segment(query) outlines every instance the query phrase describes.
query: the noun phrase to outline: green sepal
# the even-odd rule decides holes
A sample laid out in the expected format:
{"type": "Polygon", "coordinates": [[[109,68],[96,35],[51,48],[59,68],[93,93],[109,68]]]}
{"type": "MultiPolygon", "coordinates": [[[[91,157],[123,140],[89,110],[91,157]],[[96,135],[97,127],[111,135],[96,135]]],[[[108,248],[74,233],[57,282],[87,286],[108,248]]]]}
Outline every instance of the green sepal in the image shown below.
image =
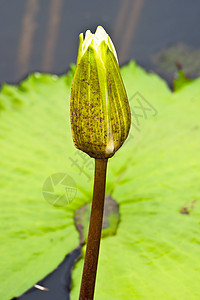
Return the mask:
{"type": "Polygon", "coordinates": [[[82,32],[79,36],[79,46],[78,50],[77,65],[78,65],[82,56],[82,51],[83,53],[82,49],[83,41],[83,34],[82,32]]]}

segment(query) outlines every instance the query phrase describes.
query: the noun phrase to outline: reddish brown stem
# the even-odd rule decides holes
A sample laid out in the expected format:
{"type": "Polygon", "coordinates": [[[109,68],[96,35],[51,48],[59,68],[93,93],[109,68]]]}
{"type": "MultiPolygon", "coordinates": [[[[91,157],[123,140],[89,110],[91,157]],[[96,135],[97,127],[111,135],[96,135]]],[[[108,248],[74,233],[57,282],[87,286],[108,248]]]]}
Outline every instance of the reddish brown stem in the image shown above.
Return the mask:
{"type": "Polygon", "coordinates": [[[94,295],[95,284],[97,267],[98,262],[99,250],[101,234],[103,215],[104,207],[105,191],[106,179],[107,159],[95,159],[95,176],[94,181],[93,196],[89,228],[87,244],[83,272],[79,300],[92,300],[94,295]]]}

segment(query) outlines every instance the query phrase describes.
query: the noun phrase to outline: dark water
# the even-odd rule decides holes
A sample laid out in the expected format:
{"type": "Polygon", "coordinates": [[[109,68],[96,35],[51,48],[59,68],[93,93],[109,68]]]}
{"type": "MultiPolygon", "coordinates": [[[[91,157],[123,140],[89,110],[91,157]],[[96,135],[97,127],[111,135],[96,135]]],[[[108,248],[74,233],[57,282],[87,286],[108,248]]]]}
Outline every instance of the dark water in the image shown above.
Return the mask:
{"type": "MultiPolygon", "coordinates": [[[[182,43],[194,49],[200,48],[200,40],[199,36],[200,26],[200,1],[196,0],[166,0],[103,0],[99,1],[87,0],[19,0],[0,0],[0,84],[4,82],[15,83],[22,79],[30,72],[49,72],[60,74],[69,69],[69,64],[76,61],[79,33],[88,29],[94,31],[97,25],[101,24],[112,37],[118,53],[120,64],[124,64],[132,58],[147,69],[152,69],[171,79],[173,70],[167,74],[153,62],[152,56],[162,50],[178,43],[182,43]]],[[[38,283],[49,288],[49,292],[42,292],[33,288],[18,299],[22,300],[69,299],[70,271],[76,259],[80,254],[80,249],[75,249],[54,272],[38,283]]]]}
{"type": "Polygon", "coordinates": [[[71,283],[71,270],[75,262],[81,254],[81,250],[82,249],[78,248],[73,251],[73,252],[69,254],[55,271],[50,274],[45,278],[39,282],[37,283],[40,285],[49,289],[48,291],[41,291],[35,288],[32,288],[20,297],[14,299],[27,300],[56,300],[66,300],[70,299],[69,296],[70,287],[71,283]]]}
{"type": "Polygon", "coordinates": [[[156,66],[152,61],[152,56],[156,53],[170,46],[181,42],[194,48],[200,48],[200,40],[199,36],[200,24],[200,1],[196,0],[170,0],[166,1],[162,0],[104,0],[100,1],[86,0],[22,0],[18,1],[12,0],[0,0],[0,83],[5,82],[15,83],[22,79],[29,73],[34,71],[43,72],[52,72],[58,74],[64,73],[69,68],[69,64],[76,61],[78,42],[78,34],[88,29],[94,31],[97,25],[102,24],[112,37],[118,53],[120,64],[123,64],[133,58],[146,68],[155,70],[156,66]]]}

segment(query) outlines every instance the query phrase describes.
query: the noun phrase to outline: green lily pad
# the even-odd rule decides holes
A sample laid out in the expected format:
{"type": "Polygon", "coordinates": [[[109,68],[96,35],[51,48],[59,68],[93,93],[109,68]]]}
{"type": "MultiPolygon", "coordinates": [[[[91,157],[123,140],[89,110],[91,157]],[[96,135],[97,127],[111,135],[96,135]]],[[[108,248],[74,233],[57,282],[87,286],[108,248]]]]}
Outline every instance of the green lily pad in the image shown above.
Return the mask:
{"type": "MultiPolygon", "coordinates": [[[[33,74],[18,86],[4,85],[0,95],[1,108],[0,113],[0,170],[1,174],[0,185],[0,219],[0,251],[1,255],[0,262],[0,299],[4,300],[18,296],[24,292],[57,267],[67,254],[79,245],[79,235],[75,228],[73,218],[75,210],[83,203],[91,199],[92,183],[83,174],[80,178],[77,171],[73,171],[71,159],[77,155],[71,137],[68,102],[72,76],[70,72],[67,76],[56,77],[51,75],[33,74]],[[76,195],[72,202],[68,194],[64,194],[68,182],[70,188],[76,189],[76,195]],[[63,185],[59,184],[64,174],[66,174],[67,182],[63,185]],[[49,185],[49,179],[53,179],[53,187],[49,185]],[[64,196],[55,203],[55,197],[64,196]],[[61,201],[61,206],[57,206],[61,201]]],[[[92,175],[92,170],[87,173],[92,175]]]]}
{"type": "MultiPolygon", "coordinates": [[[[106,192],[119,203],[120,222],[115,235],[102,238],[95,294],[95,299],[167,299],[200,299],[199,281],[200,277],[199,246],[200,184],[200,123],[199,119],[200,103],[200,78],[172,93],[163,79],[153,74],[148,74],[133,62],[122,69],[122,75],[126,86],[132,112],[132,128],[128,139],[123,147],[109,160],[106,192]]],[[[75,227],[74,220],[75,211],[91,201],[92,195],[94,161],[85,154],[75,149],[72,141],[69,117],[69,95],[73,72],[65,76],[57,77],[52,75],[38,74],[31,75],[18,86],[4,85],[0,94],[0,169],[1,175],[0,188],[0,237],[1,241],[0,248],[1,257],[0,262],[0,300],[7,300],[24,292],[57,267],[64,257],[80,243],[79,234],[75,227]]],[[[76,264],[73,274],[72,300],[78,298],[83,260],[82,258],[76,264]]]]}

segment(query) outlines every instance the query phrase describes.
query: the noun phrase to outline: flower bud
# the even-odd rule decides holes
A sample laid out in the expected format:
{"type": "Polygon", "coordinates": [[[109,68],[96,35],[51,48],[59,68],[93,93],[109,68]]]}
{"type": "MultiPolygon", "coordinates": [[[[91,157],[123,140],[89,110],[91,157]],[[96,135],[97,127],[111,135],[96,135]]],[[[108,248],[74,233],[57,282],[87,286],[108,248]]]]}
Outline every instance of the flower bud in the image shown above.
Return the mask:
{"type": "Polygon", "coordinates": [[[131,118],[130,109],[124,85],[120,73],[117,56],[114,46],[110,38],[102,27],[99,25],[94,35],[88,29],[84,40],[82,32],[79,37],[79,46],[77,63],[71,90],[71,101],[70,108],[72,135],[75,146],[79,149],[85,152],[92,157],[97,158],[110,158],[122,146],[128,135],[131,122],[131,118]]]}

